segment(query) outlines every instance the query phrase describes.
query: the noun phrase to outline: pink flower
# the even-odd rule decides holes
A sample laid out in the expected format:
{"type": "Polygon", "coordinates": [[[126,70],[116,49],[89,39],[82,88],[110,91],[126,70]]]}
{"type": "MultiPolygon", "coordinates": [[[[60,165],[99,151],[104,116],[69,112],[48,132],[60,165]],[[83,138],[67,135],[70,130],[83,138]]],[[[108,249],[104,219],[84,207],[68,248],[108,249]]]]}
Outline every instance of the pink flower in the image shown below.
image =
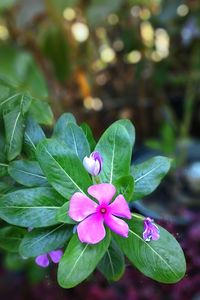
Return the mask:
{"type": "Polygon", "coordinates": [[[91,175],[96,176],[101,172],[102,167],[103,159],[99,152],[97,151],[95,151],[91,153],[89,157],[85,156],[83,160],[83,165],[85,168],[91,175]]]}
{"type": "Polygon", "coordinates": [[[128,237],[129,228],[127,223],[116,217],[131,219],[131,215],[130,210],[126,201],[122,195],[118,195],[112,203],[111,201],[116,192],[116,188],[111,184],[105,183],[100,184],[93,185],[88,188],[88,193],[93,197],[98,200],[98,203],[95,202],[85,195],[85,194],[78,192],[73,195],[70,200],[69,211],[69,215],[74,221],[80,222],[77,227],[77,231],[80,241],[91,244],[95,244],[99,242],[104,239],[106,232],[104,227],[104,223],[113,231],[118,234],[124,237],[128,237]]]}
{"type": "Polygon", "coordinates": [[[59,262],[61,259],[63,255],[63,251],[59,249],[57,250],[51,251],[47,253],[37,256],[35,260],[36,264],[43,268],[48,267],[49,263],[49,259],[50,259],[55,263],[59,263],[59,262]]]}

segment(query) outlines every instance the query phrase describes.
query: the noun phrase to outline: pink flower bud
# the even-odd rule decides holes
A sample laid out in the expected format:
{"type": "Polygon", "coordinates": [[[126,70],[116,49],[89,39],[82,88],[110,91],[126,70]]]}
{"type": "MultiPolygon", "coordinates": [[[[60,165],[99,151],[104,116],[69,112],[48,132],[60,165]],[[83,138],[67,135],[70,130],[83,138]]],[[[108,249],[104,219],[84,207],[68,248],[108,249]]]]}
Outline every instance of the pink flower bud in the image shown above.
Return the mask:
{"type": "Polygon", "coordinates": [[[91,175],[96,176],[101,172],[103,160],[99,152],[97,151],[95,151],[91,153],[89,157],[84,157],[83,161],[83,165],[85,168],[91,175]]]}

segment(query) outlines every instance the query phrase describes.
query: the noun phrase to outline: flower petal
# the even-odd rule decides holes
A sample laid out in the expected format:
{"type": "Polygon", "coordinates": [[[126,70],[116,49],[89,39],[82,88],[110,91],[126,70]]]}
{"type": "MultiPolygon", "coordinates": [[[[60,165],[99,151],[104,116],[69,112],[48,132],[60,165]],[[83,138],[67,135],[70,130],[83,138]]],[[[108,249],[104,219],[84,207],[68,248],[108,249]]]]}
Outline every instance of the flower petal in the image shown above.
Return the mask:
{"type": "Polygon", "coordinates": [[[97,161],[96,159],[95,164],[93,171],[93,175],[96,176],[100,173],[101,168],[100,164],[98,160],[97,161]]]}
{"type": "Polygon", "coordinates": [[[104,217],[105,224],[113,231],[118,234],[124,237],[128,237],[129,228],[127,224],[127,223],[120,219],[116,217],[111,214],[106,214],[104,217]]]}
{"type": "Polygon", "coordinates": [[[48,266],[49,264],[49,260],[47,254],[42,254],[44,255],[40,255],[36,257],[35,261],[38,266],[39,264],[39,266],[44,268],[48,266]]]}
{"type": "Polygon", "coordinates": [[[90,244],[95,244],[99,242],[104,239],[106,232],[103,223],[103,218],[101,214],[97,213],[95,213],[84,220],[77,226],[77,230],[78,236],[81,242],[87,243],[90,244]]]}
{"type": "Polygon", "coordinates": [[[88,172],[89,173],[92,175],[97,176],[94,174],[96,170],[95,171],[96,167],[96,163],[95,160],[86,156],[85,156],[83,160],[83,165],[84,167],[88,172]]]}
{"type": "Polygon", "coordinates": [[[103,183],[99,184],[93,185],[88,188],[88,193],[99,201],[99,204],[109,204],[113,197],[116,192],[116,187],[115,189],[114,185],[106,183],[103,183]]]}
{"type": "Polygon", "coordinates": [[[109,205],[110,211],[110,213],[116,216],[125,218],[130,219],[131,219],[131,213],[128,205],[123,195],[118,195],[114,201],[109,205]]]}
{"type": "Polygon", "coordinates": [[[51,251],[48,253],[51,259],[54,263],[59,263],[59,262],[61,259],[63,255],[63,251],[60,249],[52,251],[51,251]]]}
{"type": "Polygon", "coordinates": [[[151,239],[154,240],[158,240],[160,237],[159,229],[154,223],[153,224],[154,220],[148,217],[144,219],[144,226],[143,239],[146,241],[150,241],[151,239]]]}
{"type": "Polygon", "coordinates": [[[79,192],[77,192],[72,196],[70,200],[69,209],[68,213],[71,218],[76,221],[81,221],[91,214],[95,213],[98,205],[93,201],[85,195],[79,192]]]}
{"type": "Polygon", "coordinates": [[[98,151],[95,151],[91,153],[90,157],[94,159],[96,163],[96,167],[95,169],[96,173],[97,171],[99,172],[95,175],[98,175],[101,171],[102,169],[103,159],[101,155],[98,151]]]}

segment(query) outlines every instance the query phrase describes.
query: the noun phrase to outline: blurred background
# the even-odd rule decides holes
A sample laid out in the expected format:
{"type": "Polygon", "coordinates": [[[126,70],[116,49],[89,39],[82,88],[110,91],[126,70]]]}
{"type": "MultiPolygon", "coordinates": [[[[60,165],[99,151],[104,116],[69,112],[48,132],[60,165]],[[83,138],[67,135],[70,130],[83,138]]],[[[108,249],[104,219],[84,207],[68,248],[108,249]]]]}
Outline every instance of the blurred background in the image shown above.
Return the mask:
{"type": "MultiPolygon", "coordinates": [[[[171,286],[156,283],[142,275],[127,264],[127,271],[118,283],[107,283],[98,271],[90,280],[71,290],[63,290],[57,286],[54,267],[44,270],[27,261],[22,261],[14,254],[1,251],[0,274],[0,300],[24,300],[69,300],[73,299],[96,300],[143,300],[147,299],[196,300],[200,299],[200,139],[200,1],[196,0],[183,1],[179,0],[31,0],[0,0],[0,77],[11,83],[30,91],[33,96],[49,101],[56,120],[63,112],[73,112],[79,123],[86,122],[92,127],[96,139],[114,121],[120,118],[128,118],[133,122],[136,128],[137,137],[133,161],[137,162],[142,161],[156,154],[166,155],[174,158],[174,167],[159,189],[141,202],[132,204],[132,209],[136,211],[152,217],[174,234],[184,249],[188,265],[186,277],[179,283],[171,286]]],[[[46,126],[45,131],[51,131],[50,127],[46,126]]]]}

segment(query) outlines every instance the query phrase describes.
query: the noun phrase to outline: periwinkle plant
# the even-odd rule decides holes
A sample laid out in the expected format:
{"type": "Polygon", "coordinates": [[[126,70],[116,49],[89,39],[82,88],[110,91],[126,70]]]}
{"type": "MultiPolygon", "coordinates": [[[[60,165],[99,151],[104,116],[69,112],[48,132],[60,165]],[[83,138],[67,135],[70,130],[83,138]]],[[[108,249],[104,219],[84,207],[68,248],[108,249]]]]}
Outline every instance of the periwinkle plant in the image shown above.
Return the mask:
{"type": "Polygon", "coordinates": [[[186,267],[183,251],[174,237],[150,218],[131,212],[129,208],[129,202],[138,200],[154,191],[170,168],[171,160],[165,157],[157,156],[137,165],[130,165],[135,137],[134,127],[129,120],[120,120],[112,124],[104,133],[96,145],[91,131],[87,125],[79,127],[74,117],[68,113],[61,116],[55,125],[52,137],[47,139],[38,124],[33,126],[30,119],[26,128],[23,149],[20,159],[8,163],[8,175],[13,180],[15,188],[11,191],[3,193],[0,203],[0,217],[9,224],[0,230],[0,247],[10,251],[18,252],[21,257],[34,258],[43,267],[49,264],[49,256],[54,262],[54,255],[59,248],[59,255],[55,257],[58,263],[58,283],[65,288],[71,288],[77,285],[90,276],[96,268],[110,281],[118,280],[123,274],[125,269],[125,256],[138,269],[150,278],[163,283],[176,283],[184,276],[186,267]],[[10,240],[10,236],[18,238],[10,240]]]}

